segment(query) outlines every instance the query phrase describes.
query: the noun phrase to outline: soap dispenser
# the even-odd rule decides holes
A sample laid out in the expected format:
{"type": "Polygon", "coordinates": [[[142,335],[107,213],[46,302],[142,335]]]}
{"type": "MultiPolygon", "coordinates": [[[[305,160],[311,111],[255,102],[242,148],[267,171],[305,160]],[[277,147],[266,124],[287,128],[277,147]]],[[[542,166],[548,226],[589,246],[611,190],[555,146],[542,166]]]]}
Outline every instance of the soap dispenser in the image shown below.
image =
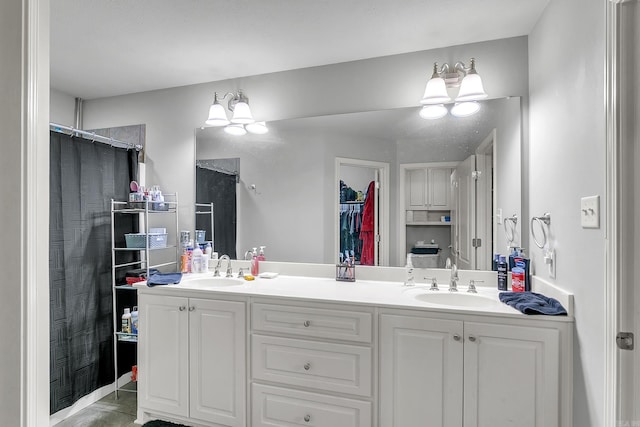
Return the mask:
{"type": "Polygon", "coordinates": [[[414,286],[415,284],[411,254],[409,254],[411,253],[407,254],[406,269],[406,278],[404,284],[404,286],[414,286]]]}
{"type": "Polygon", "coordinates": [[[257,249],[258,248],[254,247],[252,252],[251,265],[251,275],[256,276],[259,274],[259,262],[258,258],[257,249]]]}

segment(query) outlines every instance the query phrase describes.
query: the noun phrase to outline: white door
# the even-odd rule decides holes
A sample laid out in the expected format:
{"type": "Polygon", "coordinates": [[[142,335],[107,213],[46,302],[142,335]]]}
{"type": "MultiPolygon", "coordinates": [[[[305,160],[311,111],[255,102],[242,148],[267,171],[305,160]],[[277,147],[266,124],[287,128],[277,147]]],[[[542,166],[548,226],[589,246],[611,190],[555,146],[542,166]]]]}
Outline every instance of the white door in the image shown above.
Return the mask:
{"type": "Polygon", "coordinates": [[[245,306],[243,302],[190,299],[188,308],[190,325],[189,337],[190,343],[190,417],[227,426],[246,426],[246,396],[246,361],[245,306]]]}
{"type": "Polygon", "coordinates": [[[187,308],[188,302],[187,298],[141,294],[139,300],[139,332],[138,361],[138,403],[141,408],[148,410],[155,410],[174,415],[187,417],[189,413],[189,364],[188,335],[189,321],[187,308]]]}
{"type": "Polygon", "coordinates": [[[559,372],[559,330],[550,329],[465,322],[464,329],[464,427],[557,427],[559,423],[559,389],[560,385],[559,372]]]}
{"type": "Polygon", "coordinates": [[[407,170],[407,183],[408,181],[407,189],[406,202],[407,210],[424,209],[427,205],[427,189],[426,182],[427,184],[426,169],[422,168],[418,169],[407,170]]]}
{"type": "Polygon", "coordinates": [[[463,326],[461,321],[445,320],[393,315],[380,315],[380,417],[379,426],[391,427],[462,427],[462,418],[463,380],[462,376],[463,348],[462,336],[463,326]]]}
{"type": "Polygon", "coordinates": [[[456,169],[456,177],[457,187],[455,190],[457,198],[456,205],[456,212],[457,222],[454,226],[458,229],[454,232],[457,236],[455,262],[459,269],[472,270],[476,268],[476,251],[473,243],[476,236],[476,182],[474,177],[475,167],[475,156],[472,155],[460,163],[456,169]]]}
{"type": "Polygon", "coordinates": [[[481,270],[491,270],[492,266],[492,256],[494,251],[495,231],[493,228],[493,208],[494,204],[493,185],[494,160],[493,149],[496,131],[494,129],[481,144],[476,152],[476,169],[477,173],[476,184],[476,237],[479,243],[476,247],[476,269],[481,270]]]}

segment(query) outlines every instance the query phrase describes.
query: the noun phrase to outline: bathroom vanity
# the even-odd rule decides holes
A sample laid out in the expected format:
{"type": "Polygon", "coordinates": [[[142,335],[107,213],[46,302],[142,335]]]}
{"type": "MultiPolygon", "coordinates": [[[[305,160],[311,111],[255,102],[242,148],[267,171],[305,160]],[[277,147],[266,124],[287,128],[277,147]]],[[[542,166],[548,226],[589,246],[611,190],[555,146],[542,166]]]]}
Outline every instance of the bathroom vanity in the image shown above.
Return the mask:
{"type": "MultiPolygon", "coordinates": [[[[405,287],[400,280],[359,280],[354,283],[337,282],[327,274],[324,278],[280,274],[277,278],[249,281],[233,278],[214,278],[211,274],[185,277],[180,284],[149,288],[139,283],[138,422],[159,418],[201,426],[289,426],[368,427],[469,426],[568,427],[572,425],[572,342],[573,324],[571,296],[562,301],[570,316],[526,316],[499,301],[494,287],[478,287],[478,294],[468,294],[462,281],[457,294],[449,293],[446,280],[439,280],[440,291],[429,291],[429,284],[405,287]]],[[[392,278],[394,271],[378,275],[392,278]]]]}

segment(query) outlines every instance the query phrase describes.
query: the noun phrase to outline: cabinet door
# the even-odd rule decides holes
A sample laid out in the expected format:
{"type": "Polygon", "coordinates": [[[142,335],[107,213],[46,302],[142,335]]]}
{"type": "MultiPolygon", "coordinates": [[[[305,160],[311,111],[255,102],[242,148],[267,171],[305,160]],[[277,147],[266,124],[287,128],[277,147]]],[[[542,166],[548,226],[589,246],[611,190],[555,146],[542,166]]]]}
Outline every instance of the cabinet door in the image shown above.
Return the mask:
{"type": "Polygon", "coordinates": [[[187,310],[188,302],[187,298],[141,294],[139,298],[139,353],[138,366],[139,406],[144,409],[161,411],[165,413],[182,416],[189,416],[189,401],[188,314],[187,310]]]}
{"type": "Polygon", "coordinates": [[[190,391],[190,417],[227,426],[245,426],[246,397],[246,343],[245,304],[242,302],[189,299],[190,341],[190,391]]]}
{"type": "Polygon", "coordinates": [[[426,193],[427,193],[426,186],[426,169],[414,169],[412,170],[407,170],[407,183],[406,206],[407,210],[418,209],[423,209],[427,206],[426,193]]]}
{"type": "Polygon", "coordinates": [[[559,425],[559,330],[490,324],[466,322],[465,328],[464,375],[464,427],[504,427],[508,426],[527,427],[553,427],[559,425]]]}
{"type": "Polygon", "coordinates": [[[450,187],[451,168],[429,168],[427,171],[427,204],[430,210],[450,210],[450,196],[451,192],[450,187]]]}
{"type": "Polygon", "coordinates": [[[380,425],[387,427],[462,427],[463,371],[462,373],[463,349],[462,337],[463,325],[462,321],[443,320],[393,315],[380,315],[380,425]]]}

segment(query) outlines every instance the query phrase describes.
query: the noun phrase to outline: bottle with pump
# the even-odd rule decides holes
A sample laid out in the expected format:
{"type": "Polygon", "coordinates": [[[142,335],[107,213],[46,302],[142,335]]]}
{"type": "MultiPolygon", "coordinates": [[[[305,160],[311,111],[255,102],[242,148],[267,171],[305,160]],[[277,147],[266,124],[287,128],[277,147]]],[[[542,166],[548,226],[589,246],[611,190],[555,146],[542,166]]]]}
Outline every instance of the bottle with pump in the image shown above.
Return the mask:
{"type": "Polygon", "coordinates": [[[196,244],[194,249],[192,252],[192,257],[191,261],[192,265],[192,273],[206,273],[205,264],[206,262],[203,251],[201,249],[199,244],[196,244]]]}
{"type": "Polygon", "coordinates": [[[260,248],[259,252],[258,257],[257,256],[258,261],[264,261],[266,260],[265,255],[264,248],[265,250],[266,246],[260,246],[260,248]]]}
{"type": "Polygon", "coordinates": [[[130,310],[129,308],[125,308],[121,320],[121,332],[124,333],[131,333],[131,315],[130,310]]]}
{"type": "Polygon", "coordinates": [[[505,291],[507,290],[508,283],[507,268],[507,264],[505,256],[501,255],[499,259],[498,266],[497,274],[498,282],[498,290],[505,291]]]}
{"type": "Polygon", "coordinates": [[[251,275],[256,276],[258,276],[259,272],[259,263],[257,249],[258,248],[254,247],[252,252],[250,268],[251,272],[251,275]]]}
{"type": "Polygon", "coordinates": [[[415,284],[411,254],[409,254],[411,253],[407,254],[406,267],[405,266],[406,272],[406,279],[404,283],[404,286],[414,286],[415,284]]]}
{"type": "Polygon", "coordinates": [[[512,278],[512,292],[525,292],[525,264],[521,261],[517,261],[515,265],[511,270],[512,278]]]}

